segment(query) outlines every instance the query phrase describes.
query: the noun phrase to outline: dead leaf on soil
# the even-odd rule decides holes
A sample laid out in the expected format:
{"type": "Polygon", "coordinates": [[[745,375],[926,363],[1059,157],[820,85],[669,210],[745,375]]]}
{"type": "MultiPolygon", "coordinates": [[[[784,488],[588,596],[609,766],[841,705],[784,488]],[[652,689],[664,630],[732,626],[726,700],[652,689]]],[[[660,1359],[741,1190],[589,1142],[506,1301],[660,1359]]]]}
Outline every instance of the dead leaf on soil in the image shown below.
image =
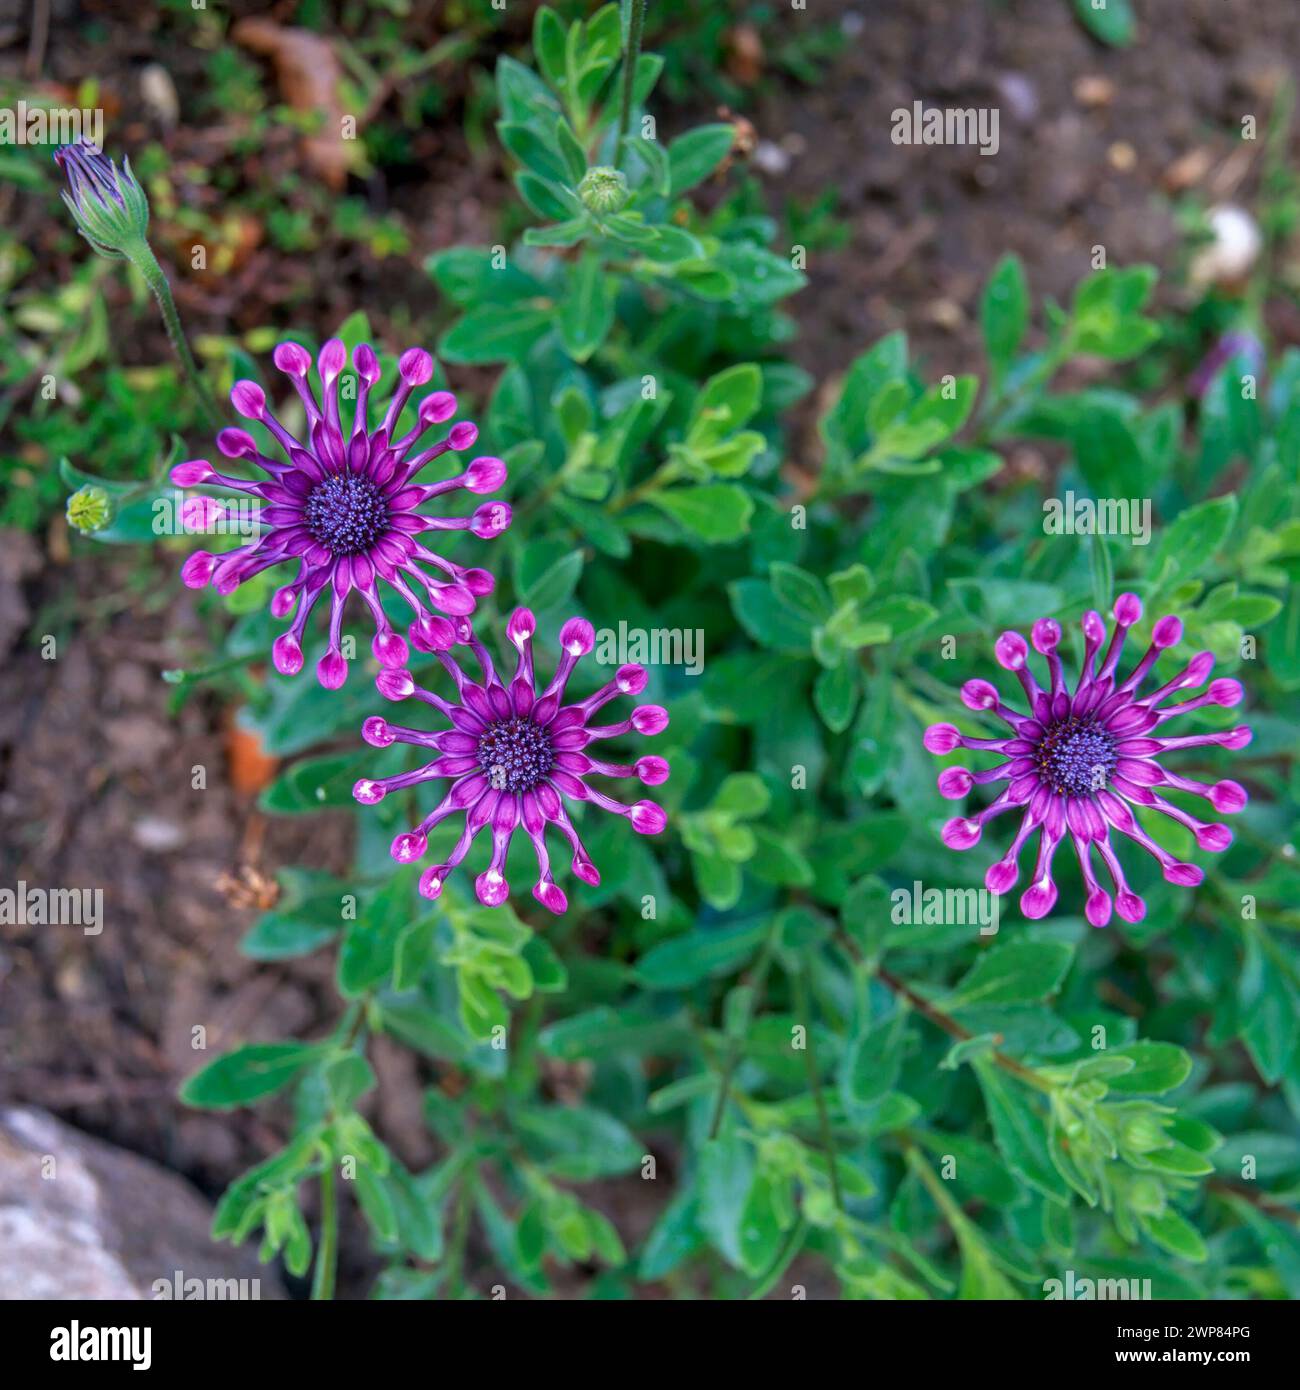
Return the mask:
{"type": "Polygon", "coordinates": [[[240,794],[255,795],[271,782],[278,767],[278,761],[264,752],[257,734],[236,723],[232,723],[226,734],[226,750],[232,785],[240,794]]]}
{"type": "Polygon", "coordinates": [[[302,145],[308,164],[332,190],[342,189],[351,161],[351,150],[342,135],[343,110],[338,91],[343,71],[331,43],[310,31],[282,26],[267,18],[249,18],[239,21],[232,30],[234,40],[257,55],[271,58],[283,99],[297,112],[320,113],[324,120],[319,133],[305,137],[302,145]]]}

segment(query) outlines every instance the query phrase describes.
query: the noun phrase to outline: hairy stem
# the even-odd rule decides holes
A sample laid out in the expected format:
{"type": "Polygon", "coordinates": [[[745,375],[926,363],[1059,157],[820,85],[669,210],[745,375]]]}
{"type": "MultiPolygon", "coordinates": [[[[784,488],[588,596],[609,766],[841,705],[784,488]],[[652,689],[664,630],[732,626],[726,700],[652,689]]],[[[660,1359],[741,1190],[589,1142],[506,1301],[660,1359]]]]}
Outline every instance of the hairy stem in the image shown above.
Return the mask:
{"type": "Polygon", "coordinates": [[[709,1132],[709,1139],[716,1138],[719,1132],[729,1096],[731,1083],[742,1053],[748,1022],[769,968],[776,940],[776,929],[772,925],[753,967],[741,981],[741,986],[752,989],[752,996],[742,1024],[728,1040],[718,1092],[709,1132]]]}
{"type": "Polygon", "coordinates": [[[636,71],[640,54],[646,4],[646,0],[632,0],[628,36],[624,56],[622,100],[617,143],[614,154],[616,167],[621,163],[621,144],[629,128],[636,71]]]}
{"type": "Polygon", "coordinates": [[[327,1165],[322,1171],[320,1178],[321,1202],[321,1230],[317,1252],[311,1296],[313,1300],[328,1301],[333,1299],[336,1279],[338,1207],[333,1155],[331,1154],[327,1165]]]}
{"type": "Polygon", "coordinates": [[[210,427],[215,431],[223,427],[223,422],[212,397],[201,375],[186,338],[167,278],[152,249],[145,244],[143,254],[131,257],[133,262],[144,276],[157,301],[169,339],[187,377],[210,427]]]}
{"type": "Polygon", "coordinates": [[[808,981],[808,968],[805,963],[793,976],[796,1013],[805,1030],[804,1063],[809,1086],[816,1106],[821,1143],[827,1160],[832,1199],[837,1210],[843,1213],[844,1207],[838,1179],[836,1154],[829,1116],[818,1074],[813,1046],[812,1022],[808,981]]]}

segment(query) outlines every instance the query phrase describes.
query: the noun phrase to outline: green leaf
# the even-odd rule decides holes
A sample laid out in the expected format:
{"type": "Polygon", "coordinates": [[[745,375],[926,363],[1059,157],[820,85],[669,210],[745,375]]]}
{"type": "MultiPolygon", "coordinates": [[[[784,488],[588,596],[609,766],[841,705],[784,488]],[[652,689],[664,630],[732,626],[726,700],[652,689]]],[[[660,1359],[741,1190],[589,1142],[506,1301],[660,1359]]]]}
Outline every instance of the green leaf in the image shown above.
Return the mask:
{"type": "Polygon", "coordinates": [[[722,243],[715,254],[714,264],[729,274],[735,281],[735,294],[741,308],[755,309],[770,305],[802,289],[806,283],[805,275],[794,268],[788,258],[747,241],[722,243]]]}
{"type": "Polygon", "coordinates": [[[560,248],[573,246],[592,233],[592,224],[586,215],[544,227],[525,229],[523,236],[524,244],[531,247],[560,248]]]}
{"type": "Polygon", "coordinates": [[[859,692],[857,669],[851,661],[845,661],[839,666],[821,670],[814,685],[814,702],[820,717],[833,733],[842,733],[851,724],[857,704],[859,692]]]}
{"type": "Polygon", "coordinates": [[[534,213],[551,221],[565,221],[581,214],[583,208],[576,196],[559,183],[547,180],[528,170],[520,170],[514,174],[514,183],[522,199],[534,213]]]}
{"type": "MultiPolygon", "coordinates": [[[[899,417],[884,425],[863,462],[865,466],[888,469],[889,460],[914,461],[944,441],[961,428],[970,414],[978,388],[978,381],[970,375],[932,386],[899,417]]],[[[932,459],[929,471],[939,471],[941,464],[932,459]]]]}
{"type": "Polygon", "coordinates": [[[980,305],[980,318],[987,353],[993,368],[994,380],[1001,380],[1024,337],[1028,325],[1029,309],[1028,289],[1023,266],[1018,257],[1008,254],[998,262],[985,288],[980,305]]]}
{"type": "Polygon", "coordinates": [[[759,1173],[748,1193],[738,1222],[738,1247],[741,1266],[752,1278],[758,1278],[770,1267],[779,1254],[784,1243],[784,1230],[781,1220],[782,1208],[777,1199],[774,1183],[759,1173]]]}
{"type": "Polygon", "coordinates": [[[1171,1207],[1158,1216],[1147,1216],[1142,1218],[1142,1225],[1148,1235],[1157,1243],[1176,1257],[1194,1262],[1203,1262],[1207,1257],[1208,1252],[1203,1238],[1187,1220],[1171,1207]]]}
{"type": "Polygon", "coordinates": [[[558,327],[561,341],[569,355],[577,361],[584,362],[598,349],[610,330],[614,315],[613,302],[599,256],[589,253],[581,258],[572,273],[566,294],[560,305],[558,327]]]}
{"type": "Polygon", "coordinates": [[[693,534],[710,543],[725,544],[740,540],[749,530],[749,524],[754,508],[753,498],[739,485],[719,483],[651,492],[646,500],[677,521],[693,534]]]}
{"type": "Polygon", "coordinates": [[[463,364],[480,364],[520,360],[534,343],[552,326],[554,315],[552,310],[514,305],[487,305],[470,310],[440,339],[439,352],[449,362],[463,364]]]}
{"type": "Polygon", "coordinates": [[[710,378],[700,390],[693,404],[690,424],[687,431],[688,447],[701,449],[724,438],[744,426],[758,410],[762,400],[763,379],[761,369],[755,363],[741,363],[710,378]]]}
{"type": "Polygon", "coordinates": [[[324,1079],[333,1105],[336,1110],[346,1110],[354,1108],[357,1101],[376,1085],[376,1077],[372,1067],[364,1056],[353,1052],[336,1057],[325,1069],[324,1079]]]}
{"type": "Polygon", "coordinates": [[[1046,1197],[1064,1205],[1070,1202],[1070,1189],[1056,1169],[1049,1152],[1046,1126],[1043,1119],[1021,1087],[1013,1091],[994,1063],[977,1059],[973,1064],[984,1098],[995,1141],[1004,1160],[1020,1178],[1046,1197]]]}
{"type": "Polygon", "coordinates": [[[1107,1083],[1111,1091],[1140,1094],[1162,1094],[1179,1086],[1191,1072],[1192,1064],[1190,1056],[1181,1048],[1171,1043],[1148,1040],[1143,1040],[1126,1046],[1110,1050],[1107,1055],[1131,1059],[1135,1064],[1132,1070],[1110,1078],[1107,1083]]]}
{"type": "Polygon", "coordinates": [[[1069,333],[1070,345],[1075,352],[1099,355],[1116,361],[1134,357],[1159,338],[1160,330],[1156,323],[1144,317],[1141,312],[1155,284],[1156,272],[1152,266],[1136,266],[1120,269],[1108,269],[1096,272],[1081,283],[1074,296],[1069,333]]]}
{"type": "Polygon", "coordinates": [[[730,152],[734,141],[735,130],[733,125],[720,123],[697,127],[679,137],[670,144],[668,154],[670,173],[670,197],[676,198],[709,176],[730,152]]]}
{"type": "Polygon", "coordinates": [[[397,1215],[393,1200],[384,1180],[367,1167],[357,1165],[354,1182],[359,1205],[371,1230],[380,1240],[393,1241],[398,1235],[397,1215]]]}
{"type": "Polygon", "coordinates": [[[652,990],[674,990],[687,988],[708,978],[734,972],[745,963],[762,942],[769,930],[766,922],[759,922],[727,927],[699,928],[656,945],[641,958],[636,967],[636,978],[646,988],[652,990]]]}
{"type": "Polygon", "coordinates": [[[413,865],[399,869],[363,906],[356,920],[347,926],[337,965],[337,979],[340,992],[353,999],[390,977],[394,969],[397,946],[403,932],[416,916],[427,912],[427,905],[415,895],[414,888],[418,867],[413,865]]]}
{"type": "Polygon", "coordinates": [[[809,625],[826,621],[832,610],[829,592],[821,579],[806,570],[784,561],[773,561],[768,571],[773,592],[786,607],[809,625]]]}
{"type": "Polygon", "coordinates": [[[261,793],[259,803],[262,810],[274,813],[288,814],[314,811],[353,804],[352,789],[356,782],[368,768],[373,770],[373,758],[368,760],[364,754],[352,754],[297,760],[261,793]]]}
{"type": "Polygon", "coordinates": [[[705,1141],[699,1152],[696,1188],[698,1199],[697,1222],[713,1245],[734,1267],[744,1268],[741,1229],[755,1172],[754,1156],[749,1144],[738,1135],[724,1134],[718,1138],[705,1141]]]}
{"type": "Polygon", "coordinates": [[[1073,958],[1073,948],[1065,943],[1050,941],[1020,941],[994,947],[982,955],[957,985],[944,1004],[947,1010],[954,1011],[974,1005],[1021,1003],[1040,1000],[1055,992],[1065,977],[1073,958]]]}
{"type": "Polygon", "coordinates": [[[324,1055],[327,1049],[320,1045],[294,1042],[248,1044],[219,1057],[188,1079],[181,1087],[180,1098],[185,1104],[210,1109],[231,1109],[275,1093],[294,1080],[304,1068],[324,1055]]]}
{"type": "Polygon", "coordinates": [[[541,179],[562,185],[572,180],[566,160],[553,143],[545,140],[533,126],[525,123],[504,121],[496,125],[497,134],[506,150],[541,179]]]}
{"type": "Polygon", "coordinates": [[[1275,949],[1267,939],[1253,933],[1247,937],[1245,956],[1237,989],[1237,1011],[1241,1024],[1241,1035],[1252,1058],[1266,1081],[1274,1085],[1280,1080],[1294,1052],[1300,1025],[1300,1011],[1295,991],[1273,954],[1275,949]]]}
{"type": "Polygon", "coordinates": [[[1198,572],[1212,561],[1232,530],[1237,514],[1237,498],[1230,493],[1187,508],[1163,531],[1149,566],[1149,572],[1164,588],[1169,588],[1198,572]]]}
{"type": "Polygon", "coordinates": [[[520,553],[517,562],[516,581],[521,603],[535,610],[545,611],[567,603],[573,594],[583,569],[583,553],[565,541],[538,540],[528,543],[520,553]]]}
{"type": "Polygon", "coordinates": [[[533,49],[540,71],[551,86],[563,91],[566,77],[565,49],[566,35],[564,23],[553,9],[544,5],[536,13],[533,30],[533,49]]]}
{"type": "Polygon", "coordinates": [[[774,649],[805,652],[809,650],[811,634],[808,623],[784,604],[776,595],[768,582],[757,578],[747,578],[735,581],[728,586],[732,607],[740,624],[753,640],[762,646],[774,649]]]}
{"type": "Polygon", "coordinates": [[[525,1146],[549,1173],[571,1180],[583,1181],[625,1173],[639,1167],[645,1148],[624,1124],[606,1112],[585,1106],[550,1105],[545,1107],[535,1106],[522,1110],[516,1117],[515,1128],[525,1146]]]}
{"type": "Polygon", "coordinates": [[[780,834],[762,825],[751,828],[758,845],[756,853],[747,863],[749,870],[762,881],[780,886],[805,887],[812,885],[814,877],[811,866],[805,856],[780,834]]]}
{"type": "Polygon", "coordinates": [[[1131,44],[1136,35],[1136,21],[1130,0],[1072,0],[1075,12],[1083,26],[1099,40],[1111,46],[1122,47],[1131,44]]]}

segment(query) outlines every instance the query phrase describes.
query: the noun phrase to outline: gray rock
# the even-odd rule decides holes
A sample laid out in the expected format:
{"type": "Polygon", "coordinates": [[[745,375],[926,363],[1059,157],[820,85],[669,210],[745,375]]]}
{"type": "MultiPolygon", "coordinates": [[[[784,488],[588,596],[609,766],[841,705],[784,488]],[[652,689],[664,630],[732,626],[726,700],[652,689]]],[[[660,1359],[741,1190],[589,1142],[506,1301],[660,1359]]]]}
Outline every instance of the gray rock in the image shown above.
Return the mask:
{"type": "Polygon", "coordinates": [[[36,1108],[0,1109],[0,1300],[284,1297],[274,1266],[260,1266],[252,1249],[236,1249],[210,1240],[211,1207],[184,1180],[152,1162],[91,1137],[36,1108]]]}

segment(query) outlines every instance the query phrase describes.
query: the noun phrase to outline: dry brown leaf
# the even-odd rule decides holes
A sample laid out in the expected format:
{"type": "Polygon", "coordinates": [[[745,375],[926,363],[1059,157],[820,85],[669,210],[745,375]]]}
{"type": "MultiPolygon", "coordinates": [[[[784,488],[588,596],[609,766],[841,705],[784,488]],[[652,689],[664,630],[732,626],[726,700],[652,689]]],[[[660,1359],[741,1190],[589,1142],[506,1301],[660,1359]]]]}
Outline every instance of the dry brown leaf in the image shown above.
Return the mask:
{"type": "Polygon", "coordinates": [[[332,190],[342,189],[352,159],[349,144],[342,136],[344,114],[338,92],[342,70],[331,43],[310,31],[282,26],[267,18],[248,18],[239,21],[231,31],[235,41],[258,55],[271,58],[283,100],[297,112],[320,112],[324,119],[320,133],[305,137],[303,147],[308,164],[332,190]]]}
{"type": "Polygon", "coordinates": [[[764,47],[761,35],[757,27],[749,23],[742,23],[729,30],[725,39],[727,53],[726,64],[728,74],[742,86],[751,86],[762,77],[764,63],[764,47]]]}
{"type": "Polygon", "coordinates": [[[227,731],[226,750],[231,782],[238,792],[249,795],[257,793],[270,783],[276,771],[279,762],[265,752],[257,735],[239,724],[232,723],[227,731]]]}

